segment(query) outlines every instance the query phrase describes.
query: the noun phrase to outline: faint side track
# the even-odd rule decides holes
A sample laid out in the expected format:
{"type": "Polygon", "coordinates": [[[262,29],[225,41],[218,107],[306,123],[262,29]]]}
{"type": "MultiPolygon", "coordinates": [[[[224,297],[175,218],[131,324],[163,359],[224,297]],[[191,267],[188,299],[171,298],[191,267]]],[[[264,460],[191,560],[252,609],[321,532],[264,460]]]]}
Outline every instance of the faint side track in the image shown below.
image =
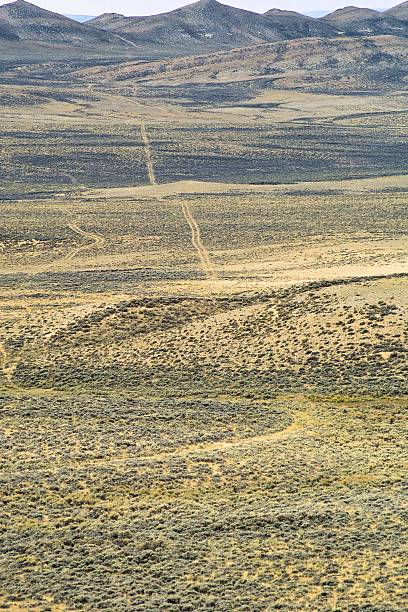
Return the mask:
{"type": "MultiPolygon", "coordinates": [[[[104,237],[98,234],[85,231],[76,224],[72,223],[67,225],[73,232],[90,241],[73,249],[66,255],[44,266],[41,266],[32,272],[28,271],[28,274],[40,274],[54,268],[57,265],[62,264],[71,260],[84,251],[92,247],[100,248],[105,242],[104,237]]],[[[12,362],[10,360],[4,344],[0,341],[0,369],[8,385],[16,389],[20,387],[13,382],[13,377],[16,369],[21,360],[21,356],[12,362]]],[[[29,314],[31,310],[28,305],[26,308],[29,314]]]]}
{"type": "Polygon", "coordinates": [[[65,255],[47,263],[34,265],[31,267],[25,267],[24,272],[29,275],[37,275],[52,270],[60,264],[71,261],[73,259],[81,253],[93,247],[96,248],[101,248],[106,242],[105,238],[101,235],[96,233],[88,232],[82,229],[76,223],[71,223],[66,226],[76,234],[89,240],[86,244],[79,245],[72,249],[65,255]]]}
{"type": "MultiPolygon", "coordinates": [[[[239,438],[234,440],[214,442],[184,446],[165,452],[160,452],[149,455],[145,455],[107,460],[87,461],[81,462],[77,464],[65,464],[64,467],[57,467],[52,471],[55,473],[68,468],[78,470],[102,467],[129,466],[150,461],[155,462],[165,461],[176,457],[181,458],[186,458],[192,455],[199,453],[228,452],[229,450],[240,449],[247,451],[256,452],[257,447],[277,443],[287,440],[293,435],[302,434],[306,436],[313,436],[314,432],[311,422],[311,418],[308,410],[296,412],[293,421],[284,429],[245,438],[239,438]]],[[[38,473],[45,472],[48,470],[42,469],[38,473]]]]}
{"type": "Polygon", "coordinates": [[[140,130],[144,148],[146,163],[150,184],[154,186],[157,185],[152,158],[151,151],[151,147],[150,142],[145,123],[142,121],[140,126],[140,130]]]}
{"type": "Polygon", "coordinates": [[[181,203],[183,214],[191,230],[191,235],[192,243],[196,250],[200,259],[202,266],[208,277],[214,280],[217,279],[217,274],[210,260],[209,254],[202,241],[200,229],[196,221],[193,216],[191,209],[190,204],[186,203],[181,203]]]}
{"type": "Polygon", "coordinates": [[[51,271],[60,264],[71,261],[73,259],[81,253],[93,247],[98,248],[102,247],[106,241],[102,235],[95,233],[87,232],[74,223],[66,225],[73,232],[89,240],[86,244],[83,244],[72,249],[65,255],[47,263],[34,265],[31,267],[25,267],[23,272],[31,276],[33,276],[51,271]]]}
{"type": "Polygon", "coordinates": [[[87,250],[92,247],[100,248],[105,242],[104,237],[99,234],[87,232],[74,223],[70,223],[72,224],[68,224],[68,228],[72,230],[73,232],[90,240],[91,242],[76,247],[72,250],[66,255],[61,258],[56,260],[49,265],[47,269],[61,263],[64,263],[73,259],[82,252],[87,250]]]}
{"type": "Polygon", "coordinates": [[[88,244],[83,246],[82,248],[93,246],[101,247],[105,243],[105,239],[102,235],[95,233],[87,232],[79,227],[79,226],[71,222],[68,226],[71,230],[84,237],[91,240],[93,244],[88,244]]]}
{"type": "MultiPolygon", "coordinates": [[[[277,442],[284,440],[292,435],[300,432],[305,433],[311,417],[307,411],[297,412],[293,421],[288,426],[281,430],[240,439],[227,441],[213,442],[182,447],[173,451],[146,456],[142,456],[140,460],[155,461],[170,458],[175,456],[184,458],[191,454],[195,453],[225,451],[230,449],[250,447],[277,442]]],[[[139,458],[135,458],[134,460],[139,460],[139,458]]]]}

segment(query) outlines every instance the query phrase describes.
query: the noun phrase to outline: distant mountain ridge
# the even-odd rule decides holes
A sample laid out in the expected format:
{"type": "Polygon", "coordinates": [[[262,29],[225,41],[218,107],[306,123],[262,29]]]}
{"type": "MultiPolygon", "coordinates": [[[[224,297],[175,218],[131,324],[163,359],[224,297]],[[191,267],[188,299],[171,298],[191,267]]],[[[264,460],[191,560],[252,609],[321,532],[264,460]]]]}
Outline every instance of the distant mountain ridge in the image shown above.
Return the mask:
{"type": "Polygon", "coordinates": [[[98,16],[93,18],[87,22],[88,26],[95,27],[112,31],[118,30],[125,31],[127,25],[129,25],[131,21],[138,19],[143,19],[143,17],[127,17],[121,14],[111,12],[113,13],[104,13],[98,16]]]}
{"type": "Polygon", "coordinates": [[[408,1],[406,1],[385,11],[385,15],[386,14],[401,20],[408,21],[408,1]]]}
{"type": "Polygon", "coordinates": [[[339,31],[334,27],[321,21],[294,11],[283,10],[274,8],[266,12],[264,16],[270,19],[282,32],[286,34],[285,38],[321,37],[330,37],[335,36],[339,31]]]}
{"type": "Polygon", "coordinates": [[[215,0],[199,0],[197,2],[169,12],[148,17],[127,17],[113,13],[102,15],[90,21],[88,25],[131,36],[133,41],[148,43],[158,42],[162,44],[191,46],[197,43],[216,48],[242,46],[308,36],[336,36],[337,30],[332,26],[293,12],[271,10],[264,15],[222,4],[215,0]]]}
{"type": "Polygon", "coordinates": [[[120,44],[108,32],[87,27],[87,26],[62,15],[41,8],[24,0],[16,0],[16,1],[0,6],[0,31],[4,28],[8,28],[11,33],[15,35],[16,39],[30,41],[54,43],[98,45],[111,44],[120,44]]]}
{"type": "Polygon", "coordinates": [[[150,16],[126,16],[116,13],[107,13],[80,23],[86,17],[77,15],[77,20],[41,8],[25,0],[16,0],[0,7],[0,51],[10,48],[18,55],[18,44],[22,42],[21,53],[41,52],[46,46],[50,55],[55,47],[58,51],[65,49],[67,53],[106,55],[116,55],[130,54],[139,56],[142,60],[158,57],[166,57],[208,53],[270,42],[309,38],[327,39],[347,36],[354,37],[391,35],[408,39],[408,0],[384,12],[349,6],[335,11],[318,19],[292,11],[273,8],[262,14],[225,5],[215,0],[201,0],[166,13],[150,16]]]}
{"type": "Polygon", "coordinates": [[[346,34],[351,35],[394,35],[408,38],[408,23],[397,18],[391,13],[387,11],[383,13],[372,9],[349,6],[337,10],[319,19],[341,30],[346,34]]]}

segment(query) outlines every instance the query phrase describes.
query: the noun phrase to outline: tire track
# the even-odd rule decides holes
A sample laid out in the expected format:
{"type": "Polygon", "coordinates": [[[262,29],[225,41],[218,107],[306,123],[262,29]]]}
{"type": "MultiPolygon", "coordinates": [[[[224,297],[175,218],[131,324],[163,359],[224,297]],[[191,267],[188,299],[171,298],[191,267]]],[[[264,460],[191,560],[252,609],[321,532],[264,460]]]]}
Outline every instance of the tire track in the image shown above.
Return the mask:
{"type": "Polygon", "coordinates": [[[150,140],[149,139],[145,123],[142,121],[140,126],[140,130],[144,148],[146,163],[150,183],[153,187],[157,185],[154,169],[151,152],[150,140]]]}
{"type": "MultiPolygon", "coordinates": [[[[191,445],[175,449],[172,451],[143,456],[129,461],[158,461],[168,459],[176,456],[184,458],[196,453],[211,453],[221,451],[227,451],[231,449],[253,447],[260,446],[289,438],[294,434],[306,432],[310,421],[310,416],[308,411],[299,411],[291,423],[283,429],[267,433],[260,434],[246,438],[241,438],[230,440],[191,445]]],[[[116,460],[125,463],[130,460],[116,460]]]]}
{"type": "MultiPolygon", "coordinates": [[[[103,467],[128,467],[147,462],[160,462],[175,458],[187,458],[198,453],[208,453],[227,452],[231,450],[240,449],[244,452],[256,452],[256,449],[267,445],[281,442],[299,434],[309,437],[316,435],[308,409],[295,414],[292,423],[280,430],[231,440],[194,444],[178,447],[173,450],[138,456],[103,460],[86,461],[76,464],[66,464],[62,467],[56,466],[53,471],[54,474],[66,469],[77,470],[89,469],[103,467]]],[[[36,473],[47,473],[49,470],[43,468],[36,473]]]]}
{"type": "Polygon", "coordinates": [[[100,248],[105,242],[104,237],[99,234],[87,232],[74,223],[70,223],[67,227],[77,234],[93,241],[77,247],[71,251],[65,256],[50,263],[47,269],[56,265],[70,261],[78,255],[84,251],[92,247],[100,248]]]}
{"type": "MultiPolygon", "coordinates": [[[[67,227],[77,234],[92,241],[82,245],[70,251],[67,255],[39,268],[32,272],[28,271],[28,275],[36,275],[51,270],[56,266],[74,259],[80,253],[92,247],[101,247],[105,242],[104,237],[95,233],[87,232],[74,223],[70,223],[67,227]]],[[[19,363],[23,360],[20,354],[13,362],[11,362],[3,342],[0,341],[0,371],[3,375],[6,381],[8,386],[17,389],[21,388],[13,382],[13,376],[19,363]]],[[[27,307],[28,314],[31,312],[31,308],[27,307]]]]}
{"type": "Polygon", "coordinates": [[[112,32],[110,32],[113,36],[124,42],[137,49],[140,49],[140,46],[137,45],[132,41],[112,32]]]}
{"type": "MultiPolygon", "coordinates": [[[[202,267],[208,278],[215,281],[218,277],[214,267],[210,259],[209,254],[202,241],[200,229],[192,213],[190,203],[181,203],[182,212],[191,230],[191,241],[198,254],[202,267]]],[[[151,151],[151,146],[145,123],[142,120],[140,127],[141,134],[144,147],[146,163],[150,183],[153,187],[157,185],[151,151]]],[[[159,197],[157,199],[158,202],[163,201],[163,199],[159,197]]]]}
{"type": "Polygon", "coordinates": [[[215,281],[218,277],[217,274],[211,262],[209,254],[202,241],[200,229],[192,213],[190,204],[186,203],[181,204],[183,214],[191,230],[191,237],[192,243],[197,252],[203,268],[209,278],[215,281]]]}
{"type": "Polygon", "coordinates": [[[106,240],[102,235],[94,233],[88,232],[82,229],[75,223],[71,223],[66,226],[75,233],[92,241],[78,246],[71,250],[65,255],[47,263],[34,265],[30,267],[24,266],[24,272],[30,276],[34,276],[52,270],[60,264],[70,261],[76,257],[76,256],[92,247],[100,248],[105,244],[106,240]]]}

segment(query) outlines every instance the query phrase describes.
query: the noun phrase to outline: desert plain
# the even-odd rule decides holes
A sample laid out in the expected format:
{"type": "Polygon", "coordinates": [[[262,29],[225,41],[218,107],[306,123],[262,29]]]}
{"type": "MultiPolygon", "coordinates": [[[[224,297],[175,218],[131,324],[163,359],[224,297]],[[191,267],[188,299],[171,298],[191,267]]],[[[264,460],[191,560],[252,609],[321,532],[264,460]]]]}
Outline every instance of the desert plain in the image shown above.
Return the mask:
{"type": "Polygon", "coordinates": [[[408,191],[407,162],[408,96],[402,82],[378,89],[352,78],[309,83],[285,76],[281,84],[258,72],[256,79],[234,67],[219,73],[189,66],[154,66],[133,77],[133,61],[118,69],[114,61],[15,63],[10,59],[1,62],[0,202],[0,381],[2,445],[1,608],[18,611],[131,610],[406,610],[406,499],[403,492],[407,466],[406,425],[408,366],[408,191]]]}

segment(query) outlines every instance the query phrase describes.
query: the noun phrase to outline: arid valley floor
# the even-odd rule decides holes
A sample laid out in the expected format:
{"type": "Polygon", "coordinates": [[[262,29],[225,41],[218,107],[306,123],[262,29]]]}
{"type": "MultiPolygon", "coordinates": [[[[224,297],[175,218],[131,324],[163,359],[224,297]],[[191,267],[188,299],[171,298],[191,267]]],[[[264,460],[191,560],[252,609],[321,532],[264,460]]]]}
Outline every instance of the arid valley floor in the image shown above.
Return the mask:
{"type": "Polygon", "coordinates": [[[110,79],[94,65],[15,65],[11,60],[0,72],[1,133],[0,336],[2,507],[0,543],[0,602],[2,609],[63,612],[69,610],[335,610],[406,611],[406,499],[403,486],[407,468],[406,417],[408,382],[408,148],[408,95],[402,84],[376,91],[368,87],[346,92],[343,87],[262,83],[198,75],[197,82],[172,75],[140,84],[110,79]]]}

